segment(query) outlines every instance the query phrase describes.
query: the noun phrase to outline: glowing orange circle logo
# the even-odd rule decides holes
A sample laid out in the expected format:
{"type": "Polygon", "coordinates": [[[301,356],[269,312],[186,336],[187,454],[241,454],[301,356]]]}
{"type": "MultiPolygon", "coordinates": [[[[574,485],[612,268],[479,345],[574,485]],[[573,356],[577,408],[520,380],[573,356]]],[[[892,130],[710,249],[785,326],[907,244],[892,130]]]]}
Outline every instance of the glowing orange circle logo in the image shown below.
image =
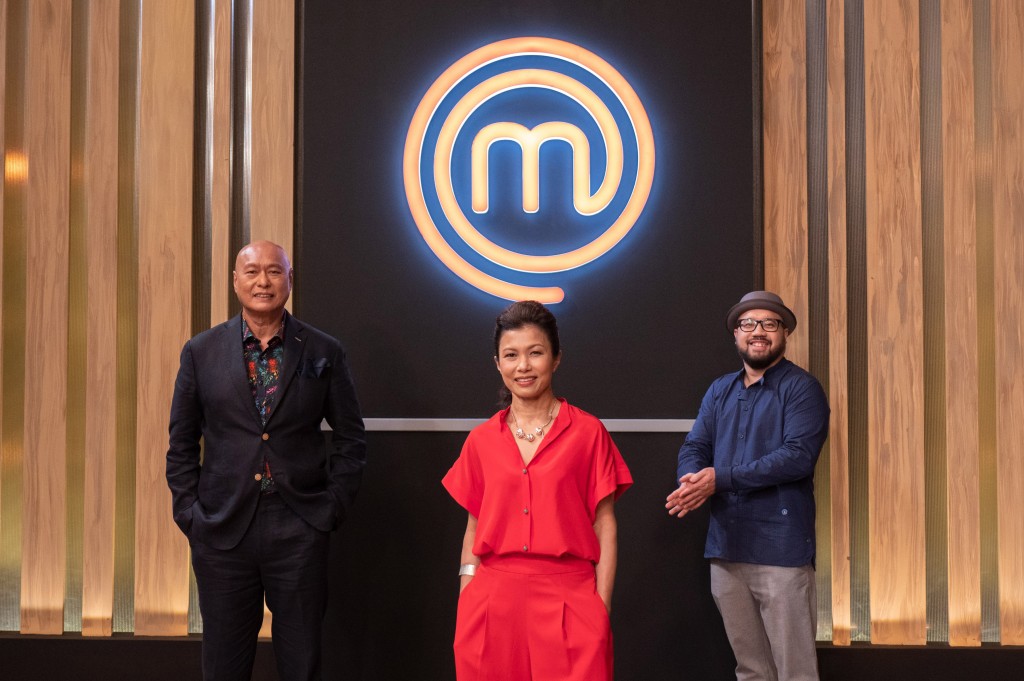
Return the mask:
{"type": "Polygon", "coordinates": [[[549,304],[564,300],[562,288],[527,286],[505,281],[486,273],[466,261],[443,236],[426,201],[425,174],[447,224],[471,250],[504,269],[537,274],[552,274],[584,266],[613,249],[633,227],[649,199],[654,173],[654,140],[649,118],[633,88],[610,64],[582,47],[552,38],[528,37],[499,41],[481,48],[458,60],[431,85],[416,109],[407,134],[403,166],[406,197],[419,232],[434,254],[455,274],[481,291],[509,300],[533,299],[549,304]],[[514,122],[496,122],[481,130],[472,145],[472,210],[477,213],[487,211],[487,155],[490,144],[499,139],[519,142],[523,155],[523,210],[531,213],[537,211],[539,187],[539,150],[542,143],[553,138],[570,143],[573,151],[573,204],[580,215],[595,215],[606,209],[618,193],[623,180],[623,130],[601,97],[580,80],[556,71],[537,68],[515,68],[490,77],[465,92],[444,119],[432,144],[428,143],[428,129],[439,114],[440,105],[464,79],[485,66],[500,64],[503,60],[533,55],[565,61],[592,74],[614,94],[628,118],[636,151],[635,180],[626,202],[609,227],[586,245],[555,255],[534,255],[514,252],[489,240],[470,222],[455,196],[451,172],[455,143],[468,117],[487,101],[502,93],[521,88],[543,88],[573,100],[589,114],[601,135],[605,157],[604,177],[595,192],[590,193],[590,142],[578,127],[559,121],[546,122],[531,129],[514,122]]]}

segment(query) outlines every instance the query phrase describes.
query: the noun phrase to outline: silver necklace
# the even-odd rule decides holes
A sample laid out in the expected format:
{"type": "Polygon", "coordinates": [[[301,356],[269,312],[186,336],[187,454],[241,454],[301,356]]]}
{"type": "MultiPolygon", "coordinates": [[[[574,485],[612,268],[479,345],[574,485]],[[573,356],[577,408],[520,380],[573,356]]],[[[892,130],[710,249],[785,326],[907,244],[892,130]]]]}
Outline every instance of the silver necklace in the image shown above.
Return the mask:
{"type": "Polygon", "coordinates": [[[534,428],[534,432],[525,432],[519,425],[514,412],[510,407],[510,412],[512,416],[515,427],[513,431],[514,435],[519,439],[529,442],[533,442],[537,438],[543,436],[545,428],[550,425],[553,419],[553,406],[549,410],[547,422],[540,426],[534,428]]]}

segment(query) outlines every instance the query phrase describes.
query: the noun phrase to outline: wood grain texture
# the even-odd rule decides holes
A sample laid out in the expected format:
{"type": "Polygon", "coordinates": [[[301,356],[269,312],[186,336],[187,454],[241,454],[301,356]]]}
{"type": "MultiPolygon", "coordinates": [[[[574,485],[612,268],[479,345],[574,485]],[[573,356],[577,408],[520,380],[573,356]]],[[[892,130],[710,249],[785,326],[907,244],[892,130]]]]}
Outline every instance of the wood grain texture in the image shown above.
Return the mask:
{"type": "Polygon", "coordinates": [[[981,611],[979,469],[977,264],[976,245],[976,202],[973,34],[973,3],[969,0],[942,0],[942,116],[944,248],[946,443],[948,538],[947,546],[949,643],[956,646],[977,646],[981,644],[981,611]]]}
{"type": "Polygon", "coordinates": [[[120,2],[113,1],[89,3],[87,23],[84,159],[82,180],[85,198],[84,226],[86,235],[87,307],[86,338],[86,384],[88,388],[85,427],[85,459],[82,620],[82,633],[86,636],[110,636],[112,631],[114,569],[114,534],[116,485],[116,354],[110,351],[116,345],[117,247],[118,72],[120,2]]]}
{"type": "MultiPolygon", "coordinates": [[[[807,124],[806,101],[806,26],[804,2],[800,0],[779,0],[763,5],[763,74],[764,228],[765,286],[780,295],[799,320],[806,320],[808,307],[807,124]]],[[[805,368],[808,364],[806,332],[790,335],[787,344],[787,357],[805,368]]]]}
{"type": "Polygon", "coordinates": [[[993,200],[995,307],[995,365],[1000,368],[996,374],[996,432],[998,483],[999,594],[1001,641],[1004,645],[1024,645],[1024,515],[1020,512],[1024,503],[1024,419],[1021,415],[1021,406],[1024,402],[1024,385],[1016,376],[1018,368],[1024,365],[1024,76],[1024,6],[1017,0],[991,0],[993,124],[993,200]]]}
{"type": "Polygon", "coordinates": [[[294,0],[270,0],[253,4],[252,25],[253,34],[252,71],[252,182],[250,233],[252,240],[266,239],[280,244],[291,255],[293,239],[294,167],[295,9],[294,0]]]}
{"type": "MultiPolygon", "coordinates": [[[[294,148],[295,34],[295,0],[272,0],[254,4],[252,18],[253,43],[252,58],[252,179],[250,235],[253,241],[264,239],[280,244],[293,258],[294,228],[294,148]]],[[[266,606],[260,637],[270,637],[273,618],[266,606]]]]}
{"type": "Polygon", "coordinates": [[[27,4],[24,141],[28,160],[28,181],[26,189],[26,298],[24,419],[23,512],[21,603],[21,632],[33,634],[62,634],[66,561],[66,487],[67,305],[70,195],[68,179],[70,171],[71,25],[71,0],[41,0],[27,4]]]}
{"type": "Polygon", "coordinates": [[[870,0],[864,4],[865,39],[868,325],[869,506],[872,643],[924,645],[926,637],[925,528],[924,459],[922,269],[919,46],[918,3],[912,0],[870,0]]]}
{"type": "Polygon", "coordinates": [[[229,301],[233,296],[231,277],[234,255],[231,251],[230,235],[231,179],[231,137],[232,133],[231,104],[231,0],[217,0],[214,7],[214,60],[212,169],[210,181],[211,225],[211,283],[210,326],[216,325],[227,319],[229,312],[229,301]]]}
{"type": "Polygon", "coordinates": [[[837,645],[849,645],[851,640],[851,621],[850,524],[847,345],[847,294],[846,181],[846,129],[844,16],[845,6],[843,0],[829,0],[827,7],[828,63],[827,139],[828,159],[829,387],[831,414],[828,448],[830,460],[832,597],[832,642],[837,645]]]}
{"type": "Polygon", "coordinates": [[[168,420],[179,351],[190,333],[193,111],[194,91],[194,6],[186,0],[166,0],[141,4],[137,156],[136,160],[138,233],[138,350],[135,571],[135,634],[140,635],[184,635],[187,631],[188,587],[187,541],[174,525],[170,512],[170,496],[164,475],[168,420]]]}

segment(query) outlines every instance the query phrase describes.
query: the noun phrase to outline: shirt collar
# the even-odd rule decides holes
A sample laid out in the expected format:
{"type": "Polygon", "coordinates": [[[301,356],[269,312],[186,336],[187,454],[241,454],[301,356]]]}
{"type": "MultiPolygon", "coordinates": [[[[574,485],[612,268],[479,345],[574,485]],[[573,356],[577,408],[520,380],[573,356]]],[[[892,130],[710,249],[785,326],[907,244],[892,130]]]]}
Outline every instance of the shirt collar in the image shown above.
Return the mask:
{"type": "MultiPolygon", "coordinates": [[[[751,387],[755,385],[771,386],[775,384],[778,377],[786,366],[792,364],[787,358],[783,357],[780,361],[766,370],[758,380],[745,387],[751,387]]],[[[736,375],[736,380],[743,384],[745,377],[745,367],[739,370],[736,375]]]]}
{"type": "MultiPolygon", "coordinates": [[[[246,343],[251,339],[255,339],[254,335],[250,329],[243,315],[240,315],[241,319],[242,340],[244,345],[246,343]]],[[[289,315],[288,311],[284,310],[280,326],[278,328],[273,335],[272,338],[277,338],[282,341],[285,335],[284,331],[289,315]]]]}

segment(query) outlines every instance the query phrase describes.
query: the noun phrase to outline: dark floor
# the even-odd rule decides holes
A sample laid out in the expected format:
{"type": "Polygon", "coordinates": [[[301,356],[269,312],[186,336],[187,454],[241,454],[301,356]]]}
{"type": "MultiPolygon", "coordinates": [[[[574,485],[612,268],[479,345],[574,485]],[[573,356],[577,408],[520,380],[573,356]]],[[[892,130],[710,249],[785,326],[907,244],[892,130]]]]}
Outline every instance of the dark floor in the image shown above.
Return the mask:
{"type": "MultiPolygon", "coordinates": [[[[119,635],[109,639],[84,639],[76,634],[57,637],[34,637],[4,634],[0,638],[0,679],[6,681],[187,681],[200,679],[199,655],[201,646],[198,637],[183,639],[137,638],[119,635]]],[[[976,681],[1024,679],[1024,648],[1008,648],[988,645],[971,649],[934,645],[923,647],[887,647],[858,644],[850,647],[818,646],[821,681],[956,681],[963,680],[976,681]]],[[[278,681],[272,650],[268,643],[260,643],[253,681],[278,681]]],[[[698,680],[688,676],[681,665],[679,675],[666,681],[719,681],[715,679],[698,680]]],[[[383,679],[366,681],[436,681],[415,679],[406,676],[401,679],[383,679]]],[[[350,681],[338,675],[338,681],[350,681]]]]}

